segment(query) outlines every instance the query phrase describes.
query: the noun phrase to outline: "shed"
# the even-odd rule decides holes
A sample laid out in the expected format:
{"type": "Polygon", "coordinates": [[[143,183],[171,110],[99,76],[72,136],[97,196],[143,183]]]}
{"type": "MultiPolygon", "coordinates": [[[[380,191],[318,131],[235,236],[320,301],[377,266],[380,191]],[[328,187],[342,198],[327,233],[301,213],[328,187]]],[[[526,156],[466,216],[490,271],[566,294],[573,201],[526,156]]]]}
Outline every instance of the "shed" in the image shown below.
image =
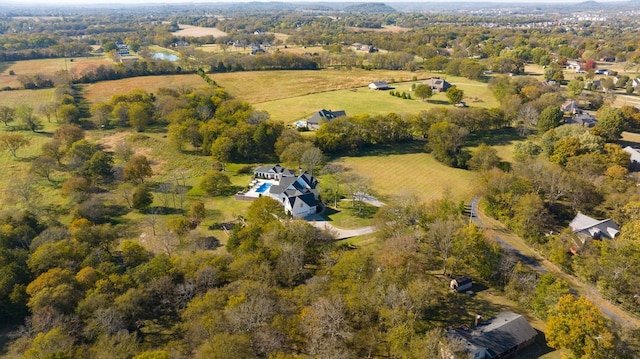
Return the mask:
{"type": "Polygon", "coordinates": [[[375,81],[371,83],[370,83],[368,87],[373,90],[386,90],[390,88],[388,83],[385,81],[375,81]]]}
{"type": "Polygon", "coordinates": [[[455,278],[450,281],[450,287],[452,290],[456,290],[458,292],[466,292],[466,291],[471,289],[473,283],[471,277],[467,276],[463,276],[461,277],[455,278]]]}

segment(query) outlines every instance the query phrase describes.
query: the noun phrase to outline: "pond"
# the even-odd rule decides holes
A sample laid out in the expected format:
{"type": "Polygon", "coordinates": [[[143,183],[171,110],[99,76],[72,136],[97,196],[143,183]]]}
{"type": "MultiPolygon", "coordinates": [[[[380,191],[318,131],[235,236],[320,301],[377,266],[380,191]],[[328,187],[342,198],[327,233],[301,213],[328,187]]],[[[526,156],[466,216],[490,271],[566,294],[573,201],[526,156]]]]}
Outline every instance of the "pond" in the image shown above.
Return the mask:
{"type": "Polygon", "coordinates": [[[156,53],[152,53],[151,56],[153,59],[160,60],[166,60],[174,62],[178,60],[179,58],[177,55],[163,52],[154,52],[156,53]]]}

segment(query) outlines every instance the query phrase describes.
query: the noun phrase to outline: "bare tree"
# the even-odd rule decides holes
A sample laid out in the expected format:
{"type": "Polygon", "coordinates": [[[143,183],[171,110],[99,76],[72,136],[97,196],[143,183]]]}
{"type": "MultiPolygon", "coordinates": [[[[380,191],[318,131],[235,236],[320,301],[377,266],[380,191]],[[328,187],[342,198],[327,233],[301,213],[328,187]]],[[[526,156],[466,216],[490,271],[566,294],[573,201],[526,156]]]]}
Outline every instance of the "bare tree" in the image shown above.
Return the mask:
{"type": "Polygon", "coordinates": [[[443,263],[443,274],[447,274],[447,262],[455,247],[457,238],[457,234],[462,225],[459,221],[450,219],[444,220],[437,219],[429,225],[429,230],[426,236],[426,241],[431,247],[433,249],[438,252],[439,256],[443,263]]]}

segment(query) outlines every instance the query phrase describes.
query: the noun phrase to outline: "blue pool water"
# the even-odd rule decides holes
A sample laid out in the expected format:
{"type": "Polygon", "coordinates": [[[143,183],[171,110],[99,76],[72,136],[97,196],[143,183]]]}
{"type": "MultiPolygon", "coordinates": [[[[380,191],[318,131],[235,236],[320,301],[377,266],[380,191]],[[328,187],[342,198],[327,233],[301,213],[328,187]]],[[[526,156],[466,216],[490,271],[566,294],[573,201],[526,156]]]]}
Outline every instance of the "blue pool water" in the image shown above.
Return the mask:
{"type": "Polygon", "coordinates": [[[269,189],[272,185],[271,183],[263,183],[254,191],[258,193],[263,193],[269,189]]]}

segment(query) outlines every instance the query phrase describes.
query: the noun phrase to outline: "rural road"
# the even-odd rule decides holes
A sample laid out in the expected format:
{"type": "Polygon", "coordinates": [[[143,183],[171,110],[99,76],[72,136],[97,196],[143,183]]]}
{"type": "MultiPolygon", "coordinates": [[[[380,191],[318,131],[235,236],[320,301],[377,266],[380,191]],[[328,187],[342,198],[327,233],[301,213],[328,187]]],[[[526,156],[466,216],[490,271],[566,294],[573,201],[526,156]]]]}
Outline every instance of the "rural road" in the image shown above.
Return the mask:
{"type": "Polygon", "coordinates": [[[605,316],[625,327],[640,328],[640,318],[626,311],[612,303],[601,295],[596,289],[591,287],[579,280],[575,277],[564,272],[558,267],[538,254],[525,243],[523,239],[506,229],[500,222],[488,217],[478,210],[479,198],[473,198],[471,202],[470,217],[476,225],[484,230],[487,236],[494,238],[501,247],[506,251],[512,254],[522,262],[541,274],[549,273],[553,273],[567,281],[572,288],[592,301],[602,312],[605,316]]]}

